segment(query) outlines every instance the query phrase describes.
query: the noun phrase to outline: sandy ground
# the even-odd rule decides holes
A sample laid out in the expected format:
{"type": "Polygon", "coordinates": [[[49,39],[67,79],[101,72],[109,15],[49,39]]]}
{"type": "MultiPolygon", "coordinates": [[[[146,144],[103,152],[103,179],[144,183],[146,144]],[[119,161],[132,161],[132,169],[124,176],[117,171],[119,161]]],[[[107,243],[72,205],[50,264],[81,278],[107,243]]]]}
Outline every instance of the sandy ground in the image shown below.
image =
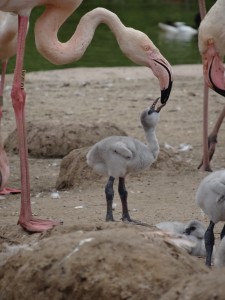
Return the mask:
{"type": "MultiPolygon", "coordinates": [[[[102,136],[112,134],[110,128],[120,131],[144,141],[145,137],[139,119],[140,113],[160,95],[158,83],[149,70],[139,67],[120,68],[82,68],[57,71],[28,73],[26,77],[26,90],[27,94],[26,117],[30,127],[29,132],[31,192],[32,209],[35,216],[64,221],[62,225],[45,234],[28,234],[16,225],[20,208],[20,195],[11,195],[0,198],[0,245],[3,255],[0,260],[2,266],[0,273],[0,299],[28,299],[32,295],[33,299],[142,299],[195,299],[200,292],[207,299],[223,299],[219,289],[223,284],[212,275],[215,270],[209,272],[204,266],[204,259],[194,258],[179,250],[174,249],[167,243],[150,242],[141,236],[141,232],[151,229],[140,226],[121,224],[121,206],[115,183],[115,198],[114,223],[105,223],[106,209],[104,187],[107,179],[98,177],[86,166],[84,156],[88,148],[102,136]],[[62,159],[70,150],[86,146],[76,160],[69,184],[74,187],[58,190],[60,180],[59,176],[62,159]],[[20,251],[16,250],[8,260],[7,245],[23,247],[20,251]],[[204,286],[212,284],[213,289],[199,291],[199,286],[204,286]],[[84,246],[81,240],[86,241],[84,246]]],[[[157,130],[157,135],[161,149],[158,161],[150,168],[139,174],[127,178],[128,201],[131,217],[152,225],[164,221],[187,221],[195,218],[207,225],[208,220],[195,204],[195,194],[200,181],[207,174],[197,170],[202,154],[202,121],[203,91],[202,70],[200,65],[174,66],[174,84],[170,99],[166,107],[162,110],[157,130]]],[[[4,105],[4,116],[2,124],[2,134],[5,141],[15,128],[14,116],[10,98],[12,76],[8,74],[4,105]]],[[[10,139],[7,146],[11,169],[10,186],[20,187],[19,162],[15,142],[10,139]]],[[[225,136],[221,134],[218,139],[217,149],[212,162],[213,171],[225,167],[225,136]]],[[[210,101],[209,116],[211,129],[224,103],[224,99],[210,91],[210,101]]],[[[222,225],[218,224],[215,230],[217,239],[222,225]]],[[[220,129],[223,133],[225,125],[220,129]]]]}

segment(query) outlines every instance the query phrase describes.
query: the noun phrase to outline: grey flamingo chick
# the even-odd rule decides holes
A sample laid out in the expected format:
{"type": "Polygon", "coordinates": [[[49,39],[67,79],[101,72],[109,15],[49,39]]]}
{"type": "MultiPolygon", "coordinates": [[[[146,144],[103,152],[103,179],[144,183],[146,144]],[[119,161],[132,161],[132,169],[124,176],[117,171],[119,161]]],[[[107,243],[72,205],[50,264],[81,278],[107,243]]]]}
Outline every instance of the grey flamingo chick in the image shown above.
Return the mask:
{"type": "Polygon", "coordinates": [[[113,136],[105,138],[94,145],[87,154],[87,163],[95,172],[109,177],[108,181],[105,187],[106,200],[107,204],[106,221],[113,221],[112,205],[114,196],[113,186],[115,178],[119,178],[118,190],[122,204],[122,220],[125,221],[137,223],[141,225],[142,223],[131,220],[128,210],[127,199],[128,193],[125,186],[125,178],[128,174],[141,171],[145,168],[150,166],[157,158],[159,151],[159,146],[155,131],[159,118],[159,112],[163,105],[156,108],[156,105],[159,99],[159,98],[154,101],[151,107],[144,110],[141,114],[140,118],[148,143],[148,145],[132,137],[124,136],[113,136]]]}
{"type": "Polygon", "coordinates": [[[188,239],[189,240],[193,242],[194,246],[193,246],[191,251],[190,254],[194,256],[198,256],[205,257],[206,255],[206,250],[205,246],[204,237],[206,230],[205,226],[200,222],[197,220],[190,220],[185,226],[183,233],[188,239]]]}
{"type": "Polygon", "coordinates": [[[155,226],[159,229],[165,232],[168,232],[176,234],[183,234],[185,228],[185,224],[183,222],[175,221],[162,221],[164,222],[157,223],[155,226]]]}
{"type": "Polygon", "coordinates": [[[200,222],[197,220],[190,220],[189,222],[185,223],[176,221],[172,222],[167,221],[156,224],[156,227],[165,232],[166,232],[170,233],[175,235],[173,236],[180,236],[180,238],[186,239],[193,243],[191,245],[189,248],[189,254],[195,256],[200,256],[205,257],[206,255],[205,245],[204,240],[204,236],[206,229],[204,225],[200,222]]]}
{"type": "MultiPolygon", "coordinates": [[[[196,193],[196,202],[197,204],[209,218],[210,222],[204,236],[205,241],[206,255],[206,265],[211,266],[212,255],[215,238],[214,237],[214,225],[220,221],[225,221],[225,170],[219,170],[210,174],[203,179],[200,184],[196,193]]],[[[220,234],[221,240],[225,234],[225,224],[220,234]]]]}

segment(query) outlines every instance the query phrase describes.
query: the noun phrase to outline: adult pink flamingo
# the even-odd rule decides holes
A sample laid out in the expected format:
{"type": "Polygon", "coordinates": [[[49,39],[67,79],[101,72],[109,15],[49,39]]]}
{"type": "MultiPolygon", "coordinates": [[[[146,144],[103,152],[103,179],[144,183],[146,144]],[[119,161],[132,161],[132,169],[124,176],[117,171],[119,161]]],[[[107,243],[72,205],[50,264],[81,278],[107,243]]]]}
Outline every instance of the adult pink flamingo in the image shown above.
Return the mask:
{"type": "Polygon", "coordinates": [[[203,66],[203,71],[205,84],[204,91],[204,102],[203,125],[203,159],[199,167],[200,168],[205,171],[211,171],[210,162],[214,153],[217,141],[217,136],[221,125],[225,116],[225,106],[222,110],[212,131],[208,137],[208,87],[212,89],[221,95],[225,97],[225,86],[223,58],[225,54],[225,19],[224,15],[225,7],[225,0],[217,0],[206,15],[205,0],[199,0],[199,5],[202,21],[199,28],[199,49],[202,56],[203,66]]]}
{"type": "Polygon", "coordinates": [[[0,58],[2,65],[2,69],[0,87],[0,194],[2,195],[12,193],[18,193],[21,191],[19,190],[6,187],[7,182],[10,174],[9,167],[8,159],[3,146],[1,135],[1,124],[2,114],[3,98],[3,94],[5,82],[5,76],[8,59],[16,54],[17,35],[18,25],[17,16],[10,13],[0,11],[0,58]]]}
{"type": "Polygon", "coordinates": [[[155,76],[158,78],[161,90],[161,102],[164,106],[169,97],[172,85],[172,73],[170,64],[161,54],[148,37],[143,33],[134,29],[125,27],[114,13],[102,8],[97,8],[89,12],[82,17],[73,35],[69,41],[65,43],[59,43],[57,36],[58,30],[63,23],[78,7],[82,2],[82,0],[21,0],[3,0],[0,4],[0,10],[4,11],[17,13],[19,20],[17,50],[17,56],[11,95],[14,109],[17,127],[21,168],[21,208],[18,223],[26,230],[32,232],[40,232],[51,228],[57,224],[55,221],[34,219],[31,212],[30,195],[30,188],[28,166],[28,159],[25,126],[25,121],[24,108],[26,95],[24,89],[24,82],[22,74],[25,43],[26,34],[30,13],[33,8],[40,5],[45,5],[45,10],[36,22],[35,29],[35,37],[37,49],[47,59],[55,64],[66,64],[81,58],[91,41],[97,26],[101,23],[107,24],[115,35],[121,50],[130,59],[136,63],[151,68],[155,76]]]}

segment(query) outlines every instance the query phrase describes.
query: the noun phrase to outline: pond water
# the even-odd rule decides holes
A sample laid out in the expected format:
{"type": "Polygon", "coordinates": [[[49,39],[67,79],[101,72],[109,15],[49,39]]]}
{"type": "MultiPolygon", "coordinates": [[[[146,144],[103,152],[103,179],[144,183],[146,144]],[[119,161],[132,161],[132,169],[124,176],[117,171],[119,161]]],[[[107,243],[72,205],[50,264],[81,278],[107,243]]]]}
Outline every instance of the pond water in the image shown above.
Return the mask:
{"type": "MultiPolygon", "coordinates": [[[[116,13],[125,25],[143,31],[149,36],[165,57],[169,60],[172,65],[179,64],[187,64],[200,63],[201,61],[198,50],[197,34],[184,39],[176,34],[168,36],[160,29],[158,24],[168,22],[180,21],[184,22],[190,26],[195,27],[195,17],[198,12],[198,0],[107,0],[85,0],[77,10],[66,22],[60,30],[59,37],[61,41],[66,41],[73,33],[81,17],[87,12],[96,7],[101,6],[106,8],[116,13]]],[[[37,8],[32,11],[29,33],[27,40],[25,59],[25,67],[27,71],[44,70],[69,67],[82,67],[127,66],[134,65],[121,52],[115,38],[106,25],[100,25],[97,29],[91,44],[82,58],[77,62],[68,65],[60,66],[55,66],[44,59],[37,51],[35,47],[33,31],[35,21],[42,12],[43,8],[37,8]]],[[[15,59],[11,59],[9,65],[8,71],[13,73],[15,59]]],[[[207,0],[207,8],[209,8],[215,1],[207,0]]]]}

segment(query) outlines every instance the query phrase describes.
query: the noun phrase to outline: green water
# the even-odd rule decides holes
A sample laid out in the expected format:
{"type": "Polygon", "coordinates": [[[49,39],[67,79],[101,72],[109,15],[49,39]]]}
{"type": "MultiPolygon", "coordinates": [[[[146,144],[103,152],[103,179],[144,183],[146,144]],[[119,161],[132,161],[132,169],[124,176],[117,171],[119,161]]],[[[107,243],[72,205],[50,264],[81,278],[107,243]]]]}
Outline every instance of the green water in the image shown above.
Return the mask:
{"type": "MultiPolygon", "coordinates": [[[[167,40],[158,27],[158,22],[173,21],[183,21],[191,26],[195,26],[194,18],[198,10],[198,0],[171,1],[167,0],[85,0],[78,9],[66,22],[60,30],[58,38],[62,41],[66,41],[74,32],[77,24],[82,16],[87,12],[96,7],[101,6],[115,12],[126,26],[135,28],[144,32],[149,36],[162,53],[173,65],[178,64],[189,64],[201,62],[198,50],[197,41],[197,37],[193,37],[189,42],[174,40],[167,40]]],[[[129,66],[134,65],[121,52],[113,35],[106,25],[100,25],[97,29],[96,33],[91,44],[88,48],[84,56],[78,62],[67,65],[60,66],[56,66],[45,60],[37,51],[35,47],[33,30],[35,21],[44,9],[37,8],[33,10],[30,21],[30,27],[27,39],[25,58],[25,70],[30,71],[56,69],[68,67],[94,67],[129,66]]],[[[11,59],[8,68],[8,72],[13,72],[15,59],[11,59]]],[[[216,1],[208,0],[207,3],[208,8],[216,1]]]]}

